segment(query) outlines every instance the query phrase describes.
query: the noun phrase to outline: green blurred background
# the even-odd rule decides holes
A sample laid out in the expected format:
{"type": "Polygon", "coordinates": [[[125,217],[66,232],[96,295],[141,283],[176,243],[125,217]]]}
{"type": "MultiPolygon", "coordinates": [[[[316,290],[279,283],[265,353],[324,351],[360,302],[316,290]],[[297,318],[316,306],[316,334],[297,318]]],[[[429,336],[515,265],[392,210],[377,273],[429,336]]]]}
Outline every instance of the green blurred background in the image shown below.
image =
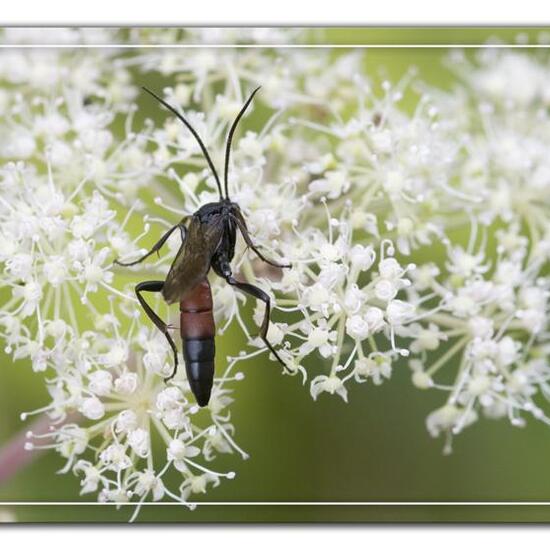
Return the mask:
{"type": "MultiPolygon", "coordinates": [[[[350,385],[349,403],[323,393],[315,403],[297,378],[282,376],[272,363],[255,360],[241,366],[247,377],[236,386],[236,400],[232,408],[232,420],[237,429],[237,441],[252,457],[245,463],[235,454],[217,461],[218,468],[235,470],[238,476],[204,495],[207,501],[535,501],[550,501],[550,428],[531,420],[525,429],[512,428],[506,421],[481,420],[455,439],[453,455],[442,455],[443,440],[430,438],[424,426],[427,414],[443,403],[444,394],[420,391],[411,385],[408,367],[403,364],[395,369],[391,381],[378,388],[370,384],[350,385]]],[[[194,512],[182,507],[144,507],[138,521],[161,522],[256,521],[550,521],[550,506],[434,506],[199,506],[194,512]]],[[[353,29],[328,29],[327,38],[334,43],[480,44],[494,36],[513,43],[520,32],[536,45],[540,29],[419,29],[353,29]]],[[[0,488],[0,501],[78,501],[79,481],[75,476],[54,474],[64,464],[60,456],[45,453],[0,488]]],[[[0,354],[0,445],[22,429],[19,412],[40,407],[48,400],[40,375],[32,373],[29,364],[13,364],[8,356],[0,354]]],[[[420,78],[435,86],[452,87],[453,77],[444,64],[445,48],[374,49],[367,52],[367,72],[375,81],[383,77],[396,82],[412,64],[418,67],[420,78]]],[[[94,506],[8,507],[19,521],[127,521],[133,509],[94,506]]],[[[236,330],[219,339],[219,357],[239,351],[245,342],[236,330]]],[[[251,315],[250,307],[243,315],[251,315]]]]}

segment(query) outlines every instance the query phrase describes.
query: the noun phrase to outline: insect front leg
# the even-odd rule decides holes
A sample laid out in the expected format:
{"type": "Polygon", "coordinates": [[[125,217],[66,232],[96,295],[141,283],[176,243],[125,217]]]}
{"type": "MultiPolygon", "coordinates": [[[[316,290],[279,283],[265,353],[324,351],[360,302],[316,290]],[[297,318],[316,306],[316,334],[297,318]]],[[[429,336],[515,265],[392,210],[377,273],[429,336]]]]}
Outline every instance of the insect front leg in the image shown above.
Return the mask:
{"type": "Polygon", "coordinates": [[[186,235],[186,227],[180,222],[168,230],[159,240],[152,248],[152,249],[140,258],[132,262],[126,263],[115,260],[114,263],[122,266],[127,267],[135,265],[142,262],[147,258],[154,253],[159,251],[174,231],[179,228],[181,233],[182,243],[185,241],[186,235]]]}
{"type": "Polygon", "coordinates": [[[246,243],[257,255],[261,260],[270,265],[275,267],[282,268],[288,268],[292,267],[291,264],[279,264],[271,260],[266,258],[258,249],[253,243],[247,228],[245,220],[238,211],[233,217],[246,243]]]}
{"type": "Polygon", "coordinates": [[[145,300],[141,294],[142,291],[153,292],[161,292],[165,281],[146,281],[138,284],[135,289],[136,294],[138,299],[146,314],[154,324],[165,336],[173,352],[174,358],[174,368],[171,375],[164,380],[167,382],[173,378],[177,372],[178,364],[177,348],[173,340],[168,331],[169,327],[153,310],[145,300]]]}
{"type": "Polygon", "coordinates": [[[271,306],[271,301],[269,295],[259,288],[253,285],[235,280],[231,274],[226,275],[226,281],[230,284],[243,292],[252,296],[264,302],[265,306],[264,318],[260,330],[260,337],[271,352],[287,371],[289,371],[288,367],[271,344],[267,338],[268,329],[269,329],[271,306]]]}

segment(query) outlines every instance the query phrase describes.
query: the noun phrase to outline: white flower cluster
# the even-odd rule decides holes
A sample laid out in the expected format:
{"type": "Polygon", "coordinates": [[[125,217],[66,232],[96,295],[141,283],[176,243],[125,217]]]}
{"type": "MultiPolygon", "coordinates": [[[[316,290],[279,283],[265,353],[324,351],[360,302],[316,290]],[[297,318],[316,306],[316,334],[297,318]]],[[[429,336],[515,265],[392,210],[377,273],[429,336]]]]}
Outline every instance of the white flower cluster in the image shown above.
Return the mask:
{"type": "MultiPolygon", "coordinates": [[[[550,156],[546,152],[550,129],[547,62],[530,54],[488,49],[472,61],[453,51],[458,84],[449,91],[427,88],[411,70],[397,83],[370,81],[364,51],[294,50],[281,46],[253,48],[138,48],[124,53],[114,50],[3,50],[0,59],[0,265],[7,298],[0,314],[1,336],[13,358],[30,358],[35,371],[47,371],[51,403],[41,409],[51,416],[54,429],[43,439],[32,433],[29,446],[55,447],[68,462],[64,469],[82,476],[82,493],[95,492],[105,501],[173,498],[182,502],[233,473],[218,473],[203,465],[217,454],[240,450],[233,438],[228,384],[243,377],[229,372],[239,363],[267,352],[263,342],[251,334],[239,310],[246,298],[218,278],[212,278],[216,323],[221,334],[233,321],[241,327],[250,345],[217,379],[208,410],[197,413],[182,369],[168,386],[162,380],[172,369],[166,342],[142,315],[125,276],[139,273],[151,280],[165,275],[182,239],[175,231],[161,256],[132,270],[112,267],[115,258],[130,262],[144,253],[142,237],[160,234],[207,202],[218,200],[215,182],[195,138],[180,122],[148,97],[139,103],[156,121],[137,115],[138,83],[146,82],[186,116],[205,142],[216,166],[222,167],[226,132],[252,88],[262,85],[234,138],[229,177],[230,198],[240,205],[254,242],[267,257],[293,264],[283,271],[266,265],[239,238],[233,264],[235,277],[261,287],[273,298],[274,312],[267,336],[286,363],[286,372],[308,382],[312,398],[334,393],[347,401],[352,383],[382,384],[399,365],[410,364],[414,386],[446,392],[445,404],[426,419],[430,434],[451,437],[482,417],[508,417],[513,425],[523,425],[526,413],[550,424],[539,397],[550,397],[548,294],[550,156]],[[173,469],[181,474],[178,490],[168,487],[162,479],[173,469]]],[[[287,42],[304,40],[305,34],[295,30],[218,30],[144,29],[125,32],[60,31],[59,41],[174,43],[287,42]]],[[[31,38],[10,30],[4,38],[14,43],[31,38]]],[[[253,319],[261,325],[265,305],[258,303],[253,319]]],[[[159,299],[152,306],[169,319],[159,299]]],[[[41,33],[31,39],[45,43],[41,33]]]]}
{"type": "Polygon", "coordinates": [[[431,327],[411,327],[412,342],[421,356],[409,362],[413,372],[413,383],[421,389],[435,387],[448,393],[447,403],[428,417],[427,428],[434,437],[443,431],[447,436],[446,450],[450,451],[451,438],[477,419],[480,412],[490,418],[508,417],[513,426],[524,426],[523,414],[528,413],[550,425],[550,419],[537,403],[539,393],[548,397],[547,385],[550,375],[550,369],[544,352],[548,326],[547,315],[550,279],[541,273],[546,259],[534,252],[528,253],[528,240],[519,235],[517,226],[504,230],[497,230],[497,255],[493,267],[484,262],[484,252],[473,253],[473,237],[467,250],[458,247],[449,250],[448,275],[438,282],[439,269],[434,265],[427,264],[413,279],[442,300],[442,310],[429,317],[431,327]],[[448,364],[458,364],[452,382],[436,383],[433,380],[437,373],[449,381],[448,364]],[[436,358],[429,353],[438,349],[443,340],[448,342],[446,349],[436,358]]]}
{"type": "MultiPolygon", "coordinates": [[[[280,281],[270,283],[271,289],[285,297],[277,301],[281,313],[288,321],[273,323],[268,334],[274,344],[282,344],[281,356],[291,374],[301,373],[305,382],[307,375],[304,360],[313,353],[330,365],[327,374],[321,374],[311,379],[310,390],[314,400],[321,392],[336,393],[347,401],[346,382],[351,379],[361,382],[371,379],[376,385],[391,375],[392,363],[397,357],[408,355],[408,350],[399,348],[396,342],[396,335],[400,334],[403,325],[412,322],[417,316],[414,302],[399,299],[410,283],[409,274],[416,267],[412,264],[401,265],[394,256],[395,251],[390,241],[383,240],[377,250],[371,245],[357,244],[354,235],[364,229],[353,216],[353,210],[349,204],[339,220],[328,216],[326,229],[313,228],[309,231],[298,233],[285,249],[286,256],[292,258],[293,267],[285,271],[280,281]]],[[[258,324],[263,313],[259,307],[256,311],[258,324]]]]}
{"type": "MultiPolygon", "coordinates": [[[[100,500],[113,501],[170,498],[184,503],[234,474],[217,472],[205,466],[219,454],[236,451],[246,459],[246,454],[234,442],[228,407],[232,401],[226,384],[242,379],[242,375],[216,377],[208,413],[198,413],[183,372],[169,387],[163,382],[174,366],[167,341],[155,331],[139,327],[140,309],[134,294],[115,277],[114,259],[138,251],[136,244],[150,228],[147,219],[133,239],[126,230],[143,207],[137,191],[162,170],[149,150],[151,137],[144,128],[139,134],[133,131],[137,85],[130,81],[129,72],[113,67],[116,50],[4,50],[0,56],[1,109],[0,132],[0,255],[3,301],[0,316],[0,333],[6,350],[15,360],[28,359],[34,371],[43,371],[51,402],[29,414],[46,413],[51,420],[51,431],[46,434],[29,434],[28,448],[53,448],[68,461],[62,471],[82,476],[82,493],[97,492],[100,500]],[[174,488],[162,481],[168,475],[174,488]],[[152,445],[160,436],[161,445],[152,445]]],[[[90,40],[95,43],[116,41],[114,31],[102,36],[76,32],[56,34],[61,42],[90,40]]],[[[3,38],[11,42],[34,40],[46,44],[52,35],[5,32],[3,38]]]]}
{"type": "Polygon", "coordinates": [[[100,320],[111,329],[112,337],[101,331],[88,331],[79,337],[76,345],[74,339],[57,340],[55,352],[65,363],[61,369],[57,362],[48,386],[52,401],[50,405],[32,413],[47,412],[52,420],[50,431],[44,434],[28,433],[27,450],[55,448],[67,462],[60,473],[72,471],[81,478],[81,494],[98,492],[98,500],[105,502],[137,502],[132,520],[139,512],[141,503],[147,499],[156,501],[166,498],[193,506],[189,501],[193,496],[206,492],[208,486],[217,486],[222,478],[232,479],[236,473],[215,471],[205,465],[220,453],[238,452],[244,458],[248,457],[233,440],[234,428],[227,408],[233,400],[224,386],[228,382],[242,379],[241,372],[232,377],[224,376],[215,379],[208,410],[200,415],[187,382],[180,379],[167,387],[159,373],[170,369],[171,353],[161,335],[151,329],[137,329],[138,318],[135,314],[128,334],[120,335],[115,314],[108,314],[100,320]],[[171,487],[174,483],[173,471],[180,474],[175,488],[171,487]],[[76,347],[80,352],[73,358],[76,347]]]}
{"type": "Polygon", "coordinates": [[[339,116],[334,104],[318,119],[291,116],[284,130],[288,149],[302,150],[304,157],[303,171],[310,177],[296,180],[302,201],[285,202],[299,214],[290,233],[277,238],[276,247],[295,267],[283,273],[281,281],[263,278],[264,288],[276,295],[282,321],[273,325],[270,334],[291,373],[301,372],[304,378],[322,365],[323,373],[311,377],[310,390],[315,399],[321,392],[336,393],[347,400],[347,382],[371,379],[376,385],[391,374],[391,368],[400,355],[408,356],[415,387],[440,389],[448,393],[446,405],[429,416],[427,423],[430,434],[447,433],[446,451],[450,450],[451,437],[481,417],[508,417],[512,425],[522,426],[526,412],[545,422],[549,422],[538,396],[548,397],[548,279],[546,275],[549,254],[548,195],[550,167],[545,149],[550,125],[544,84],[550,77],[544,64],[531,56],[491,50],[481,52],[476,63],[456,65],[463,82],[449,93],[416,85],[423,91],[411,115],[400,107],[410,75],[395,87],[385,82],[378,97],[363,77],[351,73],[346,76],[355,87],[356,109],[339,116]],[[511,66],[526,77],[511,88],[494,84],[508,79],[511,66]],[[323,204],[330,210],[328,223],[323,220],[323,204]],[[393,254],[395,246],[401,259],[384,253],[385,246],[393,254]],[[461,237],[470,229],[468,244],[461,237]],[[308,141],[307,157],[302,144],[308,141]],[[432,250],[427,262],[425,250],[432,250]]]}

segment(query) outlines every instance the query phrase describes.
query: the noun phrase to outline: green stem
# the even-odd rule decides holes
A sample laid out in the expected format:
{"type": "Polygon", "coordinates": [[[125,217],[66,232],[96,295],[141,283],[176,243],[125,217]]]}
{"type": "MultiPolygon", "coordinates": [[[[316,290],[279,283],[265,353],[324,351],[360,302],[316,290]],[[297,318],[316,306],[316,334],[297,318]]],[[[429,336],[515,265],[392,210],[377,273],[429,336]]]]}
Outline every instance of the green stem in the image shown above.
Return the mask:
{"type": "Polygon", "coordinates": [[[465,336],[459,340],[444,354],[431,366],[426,370],[426,374],[431,376],[464,346],[469,338],[468,336],[465,336]]]}

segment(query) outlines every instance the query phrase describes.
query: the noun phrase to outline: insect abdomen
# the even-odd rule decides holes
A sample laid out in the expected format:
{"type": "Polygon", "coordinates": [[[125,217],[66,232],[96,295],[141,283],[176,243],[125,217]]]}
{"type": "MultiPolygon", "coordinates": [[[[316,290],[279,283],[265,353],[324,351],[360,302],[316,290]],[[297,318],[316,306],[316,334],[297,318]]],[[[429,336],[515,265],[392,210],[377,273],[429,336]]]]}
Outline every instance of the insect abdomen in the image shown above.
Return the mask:
{"type": "Polygon", "coordinates": [[[184,296],[180,303],[180,330],[183,343],[183,355],[189,384],[199,406],[206,406],[209,400],[213,383],[214,373],[215,343],[215,327],[212,309],[212,296],[210,286],[207,279],[204,279],[184,296]]]}

